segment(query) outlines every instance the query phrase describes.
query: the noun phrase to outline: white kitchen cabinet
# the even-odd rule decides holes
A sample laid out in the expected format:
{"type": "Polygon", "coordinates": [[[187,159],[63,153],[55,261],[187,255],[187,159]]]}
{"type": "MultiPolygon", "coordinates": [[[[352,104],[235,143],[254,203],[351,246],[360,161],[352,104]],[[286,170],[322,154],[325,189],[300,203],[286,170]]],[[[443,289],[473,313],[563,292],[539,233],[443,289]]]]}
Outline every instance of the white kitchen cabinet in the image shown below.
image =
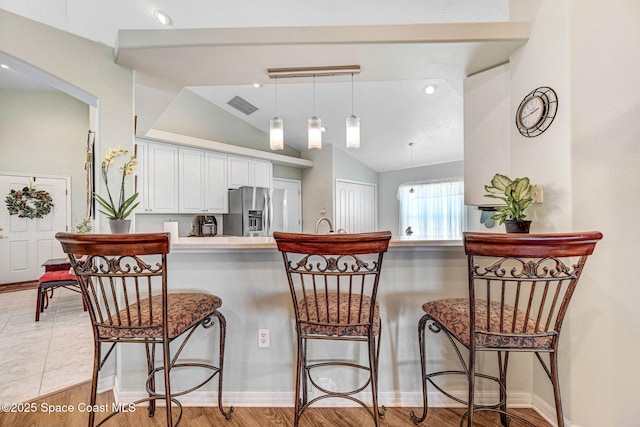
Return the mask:
{"type": "Polygon", "coordinates": [[[136,176],[136,186],[139,193],[138,199],[140,203],[136,209],[136,213],[178,213],[178,147],[170,145],[138,140],[136,141],[137,147],[138,164],[136,176]]]}
{"type": "Polygon", "coordinates": [[[245,186],[251,186],[272,188],[272,165],[270,161],[258,160],[244,157],[228,156],[228,187],[233,189],[245,186]]]}
{"type": "Polygon", "coordinates": [[[273,184],[272,183],[272,163],[268,161],[256,160],[252,160],[251,162],[253,181],[252,185],[256,187],[272,188],[273,184]]]}
{"type": "Polygon", "coordinates": [[[227,173],[227,156],[221,154],[210,152],[205,152],[205,195],[204,199],[206,212],[221,213],[228,213],[228,196],[227,173]]]}
{"type": "Polygon", "coordinates": [[[252,181],[251,176],[251,159],[242,157],[228,156],[228,187],[235,189],[244,186],[250,186],[252,181]]]}
{"type": "Polygon", "coordinates": [[[225,155],[198,149],[179,148],[179,213],[224,213],[228,212],[227,193],[227,159],[225,155]]]}

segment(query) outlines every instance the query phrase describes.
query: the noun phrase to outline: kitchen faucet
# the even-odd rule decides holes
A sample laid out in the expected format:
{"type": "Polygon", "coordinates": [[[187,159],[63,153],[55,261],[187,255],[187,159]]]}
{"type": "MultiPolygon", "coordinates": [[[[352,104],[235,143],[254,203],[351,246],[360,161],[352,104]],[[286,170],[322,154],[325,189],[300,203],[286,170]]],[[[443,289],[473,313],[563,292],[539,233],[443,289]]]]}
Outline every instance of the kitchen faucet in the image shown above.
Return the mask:
{"type": "Polygon", "coordinates": [[[333,227],[331,221],[326,217],[322,217],[318,219],[318,220],[315,227],[315,233],[317,234],[320,226],[322,222],[327,222],[327,223],[329,227],[329,233],[333,233],[333,227]]]}

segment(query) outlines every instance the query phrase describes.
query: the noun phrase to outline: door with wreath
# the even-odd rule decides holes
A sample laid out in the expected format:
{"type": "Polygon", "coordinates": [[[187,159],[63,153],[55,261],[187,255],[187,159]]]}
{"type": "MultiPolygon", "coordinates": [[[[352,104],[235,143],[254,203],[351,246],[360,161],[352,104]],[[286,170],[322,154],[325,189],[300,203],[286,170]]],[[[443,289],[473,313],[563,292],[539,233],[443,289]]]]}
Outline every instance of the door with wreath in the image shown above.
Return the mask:
{"type": "Polygon", "coordinates": [[[70,223],[69,189],[70,177],[40,176],[13,174],[0,174],[0,194],[1,200],[0,213],[0,284],[35,281],[45,271],[41,264],[48,259],[66,257],[55,238],[56,232],[68,230],[70,223]]]}

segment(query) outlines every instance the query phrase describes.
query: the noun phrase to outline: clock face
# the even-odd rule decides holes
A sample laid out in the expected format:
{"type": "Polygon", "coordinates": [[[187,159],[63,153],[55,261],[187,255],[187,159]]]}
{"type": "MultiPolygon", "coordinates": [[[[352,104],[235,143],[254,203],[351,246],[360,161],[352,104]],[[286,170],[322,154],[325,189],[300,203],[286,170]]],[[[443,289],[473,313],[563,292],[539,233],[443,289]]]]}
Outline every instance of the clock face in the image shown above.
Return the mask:
{"type": "Polygon", "coordinates": [[[516,112],[516,125],[520,133],[526,137],[534,137],[543,133],[550,125],[554,119],[558,108],[558,101],[555,91],[549,87],[539,87],[526,95],[520,104],[516,112]]]}
{"type": "Polygon", "coordinates": [[[526,100],[525,100],[522,106],[519,111],[518,118],[521,126],[527,129],[531,129],[537,124],[538,124],[543,116],[544,111],[545,107],[543,102],[541,98],[537,96],[533,96],[526,100]]]}

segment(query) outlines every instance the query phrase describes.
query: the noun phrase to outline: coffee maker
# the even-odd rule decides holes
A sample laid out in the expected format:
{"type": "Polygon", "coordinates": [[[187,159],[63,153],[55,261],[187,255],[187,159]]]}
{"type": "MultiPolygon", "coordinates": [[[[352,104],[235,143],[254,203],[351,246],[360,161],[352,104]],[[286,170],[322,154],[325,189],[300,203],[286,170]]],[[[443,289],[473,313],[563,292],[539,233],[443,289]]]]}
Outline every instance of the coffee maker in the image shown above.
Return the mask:
{"type": "Polygon", "coordinates": [[[209,216],[199,215],[195,217],[193,225],[196,237],[212,237],[217,235],[217,221],[215,216],[209,216]]]}

